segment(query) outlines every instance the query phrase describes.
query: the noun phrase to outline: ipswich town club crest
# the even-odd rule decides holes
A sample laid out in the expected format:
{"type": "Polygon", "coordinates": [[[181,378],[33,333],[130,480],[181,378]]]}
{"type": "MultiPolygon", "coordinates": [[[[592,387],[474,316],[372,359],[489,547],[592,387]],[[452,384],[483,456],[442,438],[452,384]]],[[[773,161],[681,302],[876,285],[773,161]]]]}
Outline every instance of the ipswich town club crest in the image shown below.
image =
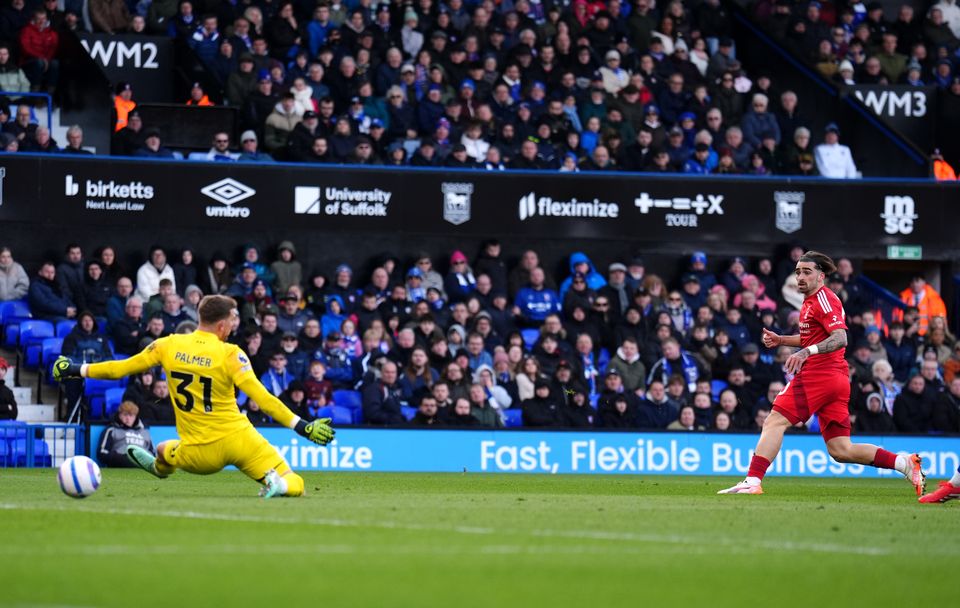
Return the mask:
{"type": "Polygon", "coordinates": [[[785,233],[790,234],[802,228],[802,213],[805,196],[805,192],[790,192],[774,191],[774,199],[776,207],[776,228],[785,233]]]}
{"type": "Polygon", "coordinates": [[[471,198],[474,188],[473,183],[443,183],[441,187],[443,194],[443,219],[454,225],[460,225],[470,220],[471,214],[471,198]]]}

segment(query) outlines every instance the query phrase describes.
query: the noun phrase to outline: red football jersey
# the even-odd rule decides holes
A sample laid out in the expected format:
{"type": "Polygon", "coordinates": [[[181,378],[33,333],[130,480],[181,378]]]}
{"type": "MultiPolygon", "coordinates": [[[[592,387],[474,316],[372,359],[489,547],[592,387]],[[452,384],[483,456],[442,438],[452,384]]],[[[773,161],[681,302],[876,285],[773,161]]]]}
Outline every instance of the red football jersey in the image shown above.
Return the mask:
{"type": "MultiPolygon", "coordinates": [[[[841,301],[833,291],[825,286],[813,294],[805,298],[800,311],[800,341],[803,348],[818,344],[827,338],[832,331],[839,329],[846,330],[845,315],[841,301]]],[[[820,353],[808,357],[802,368],[801,373],[839,373],[847,377],[848,367],[844,357],[845,347],[829,353],[820,353]]]]}

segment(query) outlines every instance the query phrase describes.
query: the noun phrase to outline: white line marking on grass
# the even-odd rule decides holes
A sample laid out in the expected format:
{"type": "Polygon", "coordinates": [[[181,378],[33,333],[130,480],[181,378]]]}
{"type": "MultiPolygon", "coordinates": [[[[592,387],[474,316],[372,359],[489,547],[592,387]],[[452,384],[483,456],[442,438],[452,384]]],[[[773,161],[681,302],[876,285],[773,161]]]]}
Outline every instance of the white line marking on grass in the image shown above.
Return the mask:
{"type": "Polygon", "coordinates": [[[599,531],[595,530],[505,529],[456,525],[452,526],[431,525],[389,521],[355,521],[331,518],[279,518],[272,516],[244,515],[171,510],[147,510],[104,507],[37,505],[20,505],[9,503],[0,503],[0,510],[30,510],[86,513],[144,517],[162,517],[211,521],[296,525],[308,525],[343,528],[374,528],[404,531],[428,531],[475,535],[525,535],[543,538],[561,538],[631,543],[689,546],[722,546],[725,553],[735,546],[753,550],[796,551],[817,553],[880,556],[892,554],[894,550],[880,547],[858,546],[828,543],[793,541],[757,540],[718,536],[703,536],[599,531]]]}
{"type": "MultiPolygon", "coordinates": [[[[106,557],[117,556],[189,556],[206,555],[215,556],[239,554],[244,555],[351,555],[441,555],[454,556],[484,554],[495,555],[605,555],[619,554],[642,555],[649,554],[649,550],[641,547],[619,546],[612,547],[596,545],[469,545],[465,546],[447,545],[406,545],[398,546],[348,545],[344,544],[319,546],[313,545],[204,545],[200,546],[170,545],[111,545],[79,545],[32,547],[19,550],[13,547],[0,547],[0,556],[37,557],[70,555],[106,557]]],[[[692,553],[707,554],[712,552],[705,547],[692,551],[687,547],[668,547],[666,551],[657,551],[660,555],[667,552],[688,555],[692,553]]]]}

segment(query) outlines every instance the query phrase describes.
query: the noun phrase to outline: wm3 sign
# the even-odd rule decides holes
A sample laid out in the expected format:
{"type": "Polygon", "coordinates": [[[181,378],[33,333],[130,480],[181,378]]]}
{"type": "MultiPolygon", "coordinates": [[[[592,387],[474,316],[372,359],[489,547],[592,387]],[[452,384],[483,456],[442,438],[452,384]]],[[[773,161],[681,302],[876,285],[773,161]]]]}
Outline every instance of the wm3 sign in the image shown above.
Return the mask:
{"type": "Polygon", "coordinates": [[[857,85],[850,88],[857,99],[874,114],[888,125],[909,139],[921,149],[928,150],[933,147],[933,134],[936,112],[936,92],[934,87],[917,87],[906,85],[880,86],[857,85]]]}

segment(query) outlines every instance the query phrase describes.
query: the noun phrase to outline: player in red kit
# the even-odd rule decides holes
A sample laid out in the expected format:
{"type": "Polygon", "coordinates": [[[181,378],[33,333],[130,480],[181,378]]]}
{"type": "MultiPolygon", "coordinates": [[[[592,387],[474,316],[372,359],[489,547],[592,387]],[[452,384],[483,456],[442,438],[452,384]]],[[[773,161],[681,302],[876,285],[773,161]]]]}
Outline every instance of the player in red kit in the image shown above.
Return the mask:
{"type": "Polygon", "coordinates": [[[835,271],[836,266],[827,255],[809,250],[798,260],[795,271],[798,287],[804,298],[800,313],[800,335],[780,336],[764,328],[762,341],[768,349],[783,345],[801,348],[786,360],[785,369],[795,376],[774,400],[773,410],[765,421],[745,480],[718,494],[763,494],[761,482],[766,471],[781,449],[785,431],[792,426],[804,422],[814,414],[818,415],[822,435],[832,458],[841,463],[853,463],[897,470],[913,485],[918,496],[923,493],[925,482],[921,458],[916,454],[908,456],[897,455],[873,445],[852,443],[850,439],[850,422],[848,408],[850,384],[844,353],[847,342],[845,315],[840,299],[824,285],[825,276],[835,271]]]}

